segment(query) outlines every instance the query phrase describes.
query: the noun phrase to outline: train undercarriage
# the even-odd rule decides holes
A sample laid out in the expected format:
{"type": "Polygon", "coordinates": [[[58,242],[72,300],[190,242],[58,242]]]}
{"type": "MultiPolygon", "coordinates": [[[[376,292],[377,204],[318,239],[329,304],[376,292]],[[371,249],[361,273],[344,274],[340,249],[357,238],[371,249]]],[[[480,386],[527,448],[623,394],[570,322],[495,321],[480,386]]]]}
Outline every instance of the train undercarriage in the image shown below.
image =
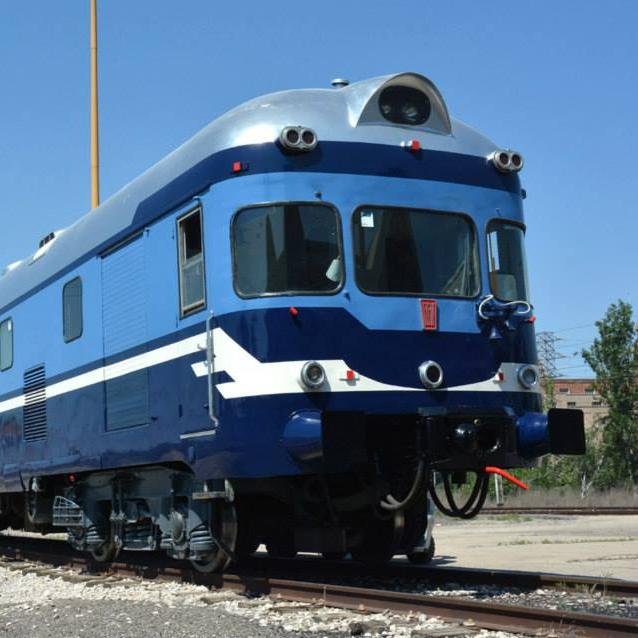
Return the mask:
{"type": "Polygon", "coordinates": [[[367,451],[349,470],[334,470],[347,459],[329,453],[330,472],[322,460],[315,471],[300,476],[200,481],[184,466],[146,466],[73,475],[32,478],[25,492],[0,496],[0,526],[44,532],[67,532],[69,542],[77,550],[90,552],[96,561],[105,562],[114,559],[120,551],[162,551],[174,559],[187,559],[201,571],[222,571],[230,562],[248,557],[263,543],[271,556],[291,557],[300,552],[316,552],[331,560],[351,555],[356,561],[384,562],[396,554],[406,554],[415,562],[427,562],[434,552],[431,537],[433,510],[424,480],[414,487],[419,465],[414,426],[408,429],[396,423],[392,441],[384,440],[382,427],[369,431],[367,451]],[[390,494],[400,501],[411,491],[410,502],[400,507],[380,508],[380,503],[390,494]]]}
{"type": "MultiPolygon", "coordinates": [[[[304,440],[299,433],[315,426],[312,419],[295,428],[295,444],[291,449],[308,468],[305,474],[293,476],[197,480],[187,466],[169,465],[144,466],[74,475],[32,478],[24,493],[0,495],[0,525],[46,532],[66,530],[72,547],[90,552],[96,561],[109,562],[122,550],[162,551],[172,558],[190,561],[200,571],[222,571],[230,562],[247,558],[263,543],[271,556],[291,557],[300,552],[316,552],[331,560],[351,555],[354,560],[381,564],[397,554],[405,554],[412,562],[425,563],[432,557],[433,503],[446,514],[468,519],[480,511],[487,493],[489,465],[520,466],[529,462],[517,455],[516,419],[507,411],[448,413],[440,410],[417,416],[365,416],[349,414],[323,415],[318,452],[313,450],[311,434],[304,440]],[[467,482],[468,471],[477,474],[473,487],[467,490],[464,504],[457,505],[454,486],[467,482]],[[435,474],[442,478],[442,490],[436,491],[435,474]]],[[[546,452],[580,453],[582,423],[568,411],[557,411],[562,433],[546,452]],[[565,432],[572,432],[568,443],[565,432]]],[[[534,452],[541,451],[535,438],[534,452]]]]}
{"type": "Polygon", "coordinates": [[[0,501],[0,526],[45,533],[66,531],[69,543],[77,550],[89,552],[98,563],[111,561],[122,551],[161,551],[175,559],[187,559],[201,572],[223,571],[231,561],[239,561],[253,554],[262,543],[271,557],[292,558],[299,552],[316,552],[328,559],[341,559],[350,553],[355,560],[366,562],[385,562],[396,554],[406,554],[415,562],[427,562],[434,552],[430,537],[433,508],[424,491],[411,507],[388,513],[373,505],[384,490],[385,482],[370,483],[365,476],[345,475],[313,475],[256,480],[197,481],[185,468],[151,466],[73,476],[38,478],[31,481],[27,492],[3,495],[0,501]]]}

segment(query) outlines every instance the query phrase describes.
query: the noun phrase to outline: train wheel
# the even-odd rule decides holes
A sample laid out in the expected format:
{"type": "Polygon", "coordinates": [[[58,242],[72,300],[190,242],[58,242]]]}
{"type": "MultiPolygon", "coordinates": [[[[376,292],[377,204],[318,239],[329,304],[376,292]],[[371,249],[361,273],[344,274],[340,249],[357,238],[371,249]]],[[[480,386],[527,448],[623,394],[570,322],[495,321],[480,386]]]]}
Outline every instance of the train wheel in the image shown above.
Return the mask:
{"type": "Polygon", "coordinates": [[[215,520],[211,526],[210,524],[212,535],[222,543],[220,545],[216,545],[214,549],[209,552],[204,556],[200,556],[196,559],[191,559],[191,563],[196,570],[204,573],[221,572],[228,566],[234,556],[230,555],[235,551],[237,536],[237,520],[235,508],[232,503],[224,502],[210,509],[210,516],[215,520]],[[226,552],[224,548],[227,548],[231,553],[226,552]]]}
{"type": "Polygon", "coordinates": [[[433,537],[432,537],[428,548],[424,550],[421,550],[413,552],[408,552],[406,555],[410,563],[417,565],[424,565],[430,563],[435,553],[435,542],[433,537]]]}
{"type": "Polygon", "coordinates": [[[109,539],[101,544],[88,550],[94,560],[99,563],[105,563],[112,562],[117,555],[118,551],[118,547],[112,539],[109,539]]]}

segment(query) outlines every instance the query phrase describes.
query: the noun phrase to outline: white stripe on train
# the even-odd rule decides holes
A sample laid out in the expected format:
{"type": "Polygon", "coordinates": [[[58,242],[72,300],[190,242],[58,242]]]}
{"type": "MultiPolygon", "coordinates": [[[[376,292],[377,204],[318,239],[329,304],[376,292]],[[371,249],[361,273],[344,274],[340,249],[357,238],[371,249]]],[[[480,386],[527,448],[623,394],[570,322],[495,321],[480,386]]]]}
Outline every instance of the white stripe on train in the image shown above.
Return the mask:
{"type": "MultiPolygon", "coordinates": [[[[259,396],[302,393],[308,391],[300,385],[299,376],[302,367],[306,360],[262,363],[232,339],[220,328],[215,328],[213,335],[215,350],[215,371],[227,373],[233,380],[215,385],[224,399],[232,399],[259,396]]],[[[326,372],[326,387],[321,391],[338,392],[395,392],[400,391],[417,392],[463,391],[486,392],[526,392],[539,393],[539,389],[526,390],[518,384],[517,375],[518,363],[502,363],[498,375],[479,382],[433,390],[386,384],[356,373],[354,380],[348,380],[345,375],[350,368],[344,360],[319,360],[326,372]]],[[[205,349],[206,333],[200,334],[129,358],[120,362],[97,368],[48,386],[46,390],[47,399],[65,394],[134,372],[184,357],[205,349]]],[[[0,402],[0,413],[23,408],[25,401],[24,395],[20,395],[0,402]]],[[[196,377],[207,376],[207,366],[205,360],[191,365],[196,377]]],[[[424,361],[428,358],[424,353],[424,361]]]]}

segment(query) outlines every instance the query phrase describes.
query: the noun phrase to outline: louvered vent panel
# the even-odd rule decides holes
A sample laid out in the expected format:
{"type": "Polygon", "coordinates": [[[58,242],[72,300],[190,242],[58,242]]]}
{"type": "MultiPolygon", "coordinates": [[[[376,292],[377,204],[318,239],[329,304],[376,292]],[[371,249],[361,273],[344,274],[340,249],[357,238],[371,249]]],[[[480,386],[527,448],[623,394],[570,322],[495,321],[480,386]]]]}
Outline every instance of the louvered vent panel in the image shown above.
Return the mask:
{"type": "Polygon", "coordinates": [[[46,379],[44,365],[30,369],[24,373],[24,385],[25,403],[23,411],[23,425],[24,439],[27,441],[35,441],[45,439],[47,435],[46,379]]]}
{"type": "MultiPolygon", "coordinates": [[[[104,355],[109,357],[131,348],[144,345],[147,340],[147,300],[145,241],[144,236],[140,236],[114,252],[104,257],[102,261],[102,292],[104,355]]],[[[149,404],[148,371],[144,369],[105,381],[106,429],[110,431],[142,425],[149,423],[149,404]]]]}

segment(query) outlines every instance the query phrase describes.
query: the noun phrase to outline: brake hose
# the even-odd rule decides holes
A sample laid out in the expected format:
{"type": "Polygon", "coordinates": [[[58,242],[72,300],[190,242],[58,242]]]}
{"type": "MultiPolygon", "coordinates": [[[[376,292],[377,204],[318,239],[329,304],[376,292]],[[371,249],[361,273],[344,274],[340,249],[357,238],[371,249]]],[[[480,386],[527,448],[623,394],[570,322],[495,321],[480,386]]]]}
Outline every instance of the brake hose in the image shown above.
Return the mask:
{"type": "Polygon", "coordinates": [[[487,496],[489,486],[488,475],[482,472],[477,472],[477,477],[469,497],[464,505],[460,507],[457,504],[451,489],[449,472],[442,472],[443,478],[443,483],[448,503],[448,506],[444,505],[438,495],[433,480],[429,486],[429,492],[432,499],[439,510],[446,515],[453,517],[467,519],[475,517],[480,511],[483,506],[487,496]]]}
{"type": "Polygon", "coordinates": [[[410,506],[416,497],[421,491],[426,476],[424,459],[420,459],[417,468],[414,481],[410,490],[406,497],[401,501],[399,501],[390,494],[387,494],[385,498],[381,500],[379,505],[383,510],[394,512],[405,509],[410,506]]]}

